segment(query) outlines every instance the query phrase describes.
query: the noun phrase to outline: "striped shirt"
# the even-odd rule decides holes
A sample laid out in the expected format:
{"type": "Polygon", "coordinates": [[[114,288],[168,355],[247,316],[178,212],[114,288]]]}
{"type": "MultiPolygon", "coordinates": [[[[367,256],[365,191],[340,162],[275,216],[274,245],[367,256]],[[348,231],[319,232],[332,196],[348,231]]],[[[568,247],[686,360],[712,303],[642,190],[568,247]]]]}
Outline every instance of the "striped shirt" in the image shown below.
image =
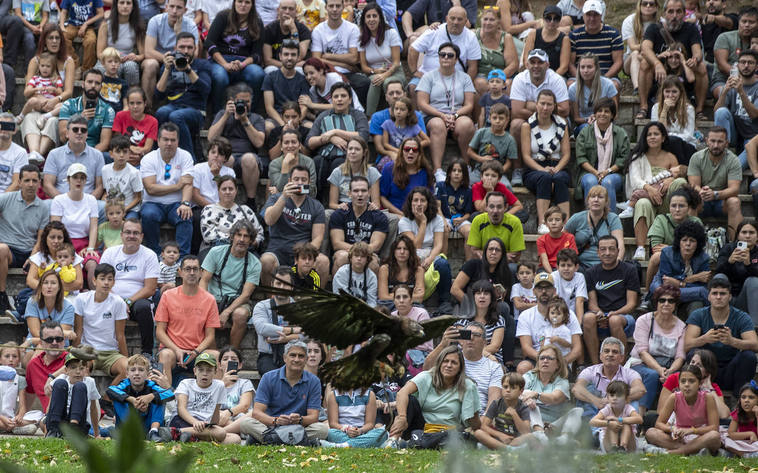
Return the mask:
{"type": "Polygon", "coordinates": [[[343,392],[335,390],[334,393],[336,402],[338,406],[338,420],[341,425],[347,425],[360,428],[365,424],[365,415],[366,407],[369,401],[369,390],[354,390],[350,392],[343,392]]]}
{"type": "MultiPolygon", "coordinates": [[[[490,344],[495,330],[501,328],[505,328],[505,320],[502,316],[498,315],[498,318],[496,322],[492,324],[485,324],[485,331],[486,345],[490,344]]],[[[466,327],[474,320],[468,319],[463,319],[454,324],[455,326],[466,327]]],[[[498,361],[503,362],[502,355],[502,350],[497,350],[494,354],[498,361]]],[[[482,406],[482,410],[486,408],[486,406],[482,406]]]]}
{"type": "Polygon", "coordinates": [[[599,66],[604,75],[613,64],[612,51],[623,51],[623,43],[621,35],[618,30],[604,23],[602,30],[596,34],[590,34],[585,31],[585,26],[582,26],[572,31],[569,35],[572,53],[576,53],[577,63],[579,58],[584,54],[590,52],[596,54],[599,58],[599,66]]]}
{"type": "Polygon", "coordinates": [[[480,399],[480,414],[482,415],[486,412],[489,402],[488,396],[490,387],[500,388],[503,375],[503,370],[500,364],[484,356],[477,361],[465,360],[465,370],[466,376],[473,380],[477,384],[477,389],[480,399]]]}

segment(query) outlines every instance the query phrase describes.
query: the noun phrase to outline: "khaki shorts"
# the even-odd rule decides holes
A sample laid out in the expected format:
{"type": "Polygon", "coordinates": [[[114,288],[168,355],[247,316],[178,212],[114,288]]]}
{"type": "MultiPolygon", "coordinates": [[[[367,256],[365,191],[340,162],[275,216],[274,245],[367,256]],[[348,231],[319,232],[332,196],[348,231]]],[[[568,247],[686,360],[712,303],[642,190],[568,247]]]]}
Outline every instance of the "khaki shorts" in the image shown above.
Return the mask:
{"type": "Polygon", "coordinates": [[[108,374],[111,374],[111,368],[119,359],[124,357],[121,353],[115,350],[109,350],[105,351],[99,351],[97,358],[94,363],[94,370],[101,370],[108,374]]]}
{"type": "Polygon", "coordinates": [[[28,134],[32,134],[46,136],[57,144],[59,139],[58,134],[58,117],[53,117],[49,118],[42,129],[38,128],[36,122],[37,118],[41,116],[42,114],[38,112],[29,112],[24,118],[21,124],[20,129],[23,141],[28,134]]]}

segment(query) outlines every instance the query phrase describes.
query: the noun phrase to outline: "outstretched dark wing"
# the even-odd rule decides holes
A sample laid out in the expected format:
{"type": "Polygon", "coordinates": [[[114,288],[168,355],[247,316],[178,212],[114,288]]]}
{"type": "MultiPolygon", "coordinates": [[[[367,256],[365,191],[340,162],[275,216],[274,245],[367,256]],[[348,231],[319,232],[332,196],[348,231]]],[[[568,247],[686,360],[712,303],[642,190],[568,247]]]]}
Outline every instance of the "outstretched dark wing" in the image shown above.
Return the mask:
{"type": "Polygon", "coordinates": [[[391,342],[391,338],[385,334],[379,334],[370,338],[365,346],[350,356],[326,364],[319,369],[319,376],[322,384],[330,383],[334,388],[345,391],[360,388],[368,388],[374,383],[380,381],[382,377],[380,369],[381,363],[377,359],[380,355],[391,342]]]}
{"type": "Polygon", "coordinates": [[[417,346],[431,339],[437,338],[443,334],[447,328],[460,319],[454,316],[441,316],[422,321],[420,323],[423,328],[424,336],[409,336],[402,340],[401,344],[395,345],[399,348],[394,352],[404,356],[406,350],[417,346]]]}
{"type": "Polygon", "coordinates": [[[290,290],[263,286],[263,291],[294,297],[296,302],[278,306],[275,311],[291,324],[300,326],[306,334],[322,342],[342,349],[366,341],[376,333],[386,333],[394,338],[402,333],[396,319],[377,311],[361,300],[343,291],[339,295],[324,290],[296,289],[290,290]]]}

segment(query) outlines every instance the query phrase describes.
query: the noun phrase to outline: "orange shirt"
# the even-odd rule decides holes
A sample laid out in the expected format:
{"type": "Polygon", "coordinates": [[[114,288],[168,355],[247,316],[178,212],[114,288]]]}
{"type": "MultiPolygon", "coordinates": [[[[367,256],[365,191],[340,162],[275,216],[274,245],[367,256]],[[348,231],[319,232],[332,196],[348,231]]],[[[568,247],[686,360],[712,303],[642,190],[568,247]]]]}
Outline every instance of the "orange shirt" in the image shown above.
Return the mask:
{"type": "Polygon", "coordinates": [[[214,297],[208,292],[199,287],[195,296],[187,296],[182,291],[182,287],[180,286],[166,291],[161,297],[155,316],[155,322],[167,322],[167,333],[169,337],[181,350],[193,350],[204,340],[206,327],[220,328],[220,323],[217,305],[214,297]]]}

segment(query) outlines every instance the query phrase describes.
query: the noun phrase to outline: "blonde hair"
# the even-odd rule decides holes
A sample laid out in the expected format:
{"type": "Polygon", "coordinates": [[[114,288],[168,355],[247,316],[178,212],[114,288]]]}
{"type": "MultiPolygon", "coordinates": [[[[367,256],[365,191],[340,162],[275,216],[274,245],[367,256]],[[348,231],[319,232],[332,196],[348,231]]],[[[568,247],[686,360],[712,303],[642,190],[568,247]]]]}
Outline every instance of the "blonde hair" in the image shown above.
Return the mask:
{"type": "Polygon", "coordinates": [[[606,201],[606,204],[603,211],[603,217],[607,217],[610,210],[609,203],[609,199],[607,190],[601,185],[594,185],[588,192],[585,201],[586,206],[590,198],[596,195],[602,195],[606,201]]]}
{"type": "Polygon", "coordinates": [[[149,361],[144,355],[140,354],[136,354],[131,356],[127,360],[127,368],[134,366],[143,366],[149,372],[151,366],[149,361]]]}
{"type": "Polygon", "coordinates": [[[105,59],[113,58],[121,60],[121,56],[118,50],[112,47],[106,47],[101,53],[99,58],[101,62],[104,66],[105,59]]]}
{"type": "MultiPolygon", "coordinates": [[[[638,0],[636,4],[635,10],[635,14],[633,24],[633,29],[635,38],[640,44],[642,41],[644,32],[642,16],[641,10],[641,6],[642,0],[638,0]]],[[[658,21],[659,13],[659,9],[658,0],[655,0],[656,8],[652,21],[656,24],[658,21]]]]}
{"type": "MultiPolygon", "coordinates": [[[[361,168],[361,175],[368,177],[368,170],[369,166],[368,162],[369,158],[369,150],[368,145],[364,139],[360,137],[354,137],[347,140],[348,144],[353,141],[359,143],[363,151],[362,153],[361,168]]],[[[347,159],[345,159],[344,163],[340,166],[340,170],[343,175],[352,176],[351,165],[347,159]]]]}
{"type": "Polygon", "coordinates": [[[51,65],[51,74],[50,78],[53,82],[60,77],[59,76],[57,57],[51,52],[45,51],[39,55],[37,63],[37,73],[40,74],[39,65],[43,61],[49,61],[51,65]]]}
{"type": "Polygon", "coordinates": [[[105,204],[104,209],[106,213],[110,208],[118,207],[123,211],[125,211],[125,206],[123,200],[119,199],[108,199],[105,204]]]}
{"type": "MultiPolygon", "coordinates": [[[[547,344],[542,347],[538,352],[537,358],[536,362],[539,363],[539,356],[543,353],[548,350],[552,350],[556,357],[558,364],[558,369],[551,379],[551,382],[555,381],[556,376],[567,379],[568,375],[568,367],[560,349],[556,345],[552,344],[547,344]]],[[[540,373],[538,365],[531,371],[536,374],[540,373]]]]}

